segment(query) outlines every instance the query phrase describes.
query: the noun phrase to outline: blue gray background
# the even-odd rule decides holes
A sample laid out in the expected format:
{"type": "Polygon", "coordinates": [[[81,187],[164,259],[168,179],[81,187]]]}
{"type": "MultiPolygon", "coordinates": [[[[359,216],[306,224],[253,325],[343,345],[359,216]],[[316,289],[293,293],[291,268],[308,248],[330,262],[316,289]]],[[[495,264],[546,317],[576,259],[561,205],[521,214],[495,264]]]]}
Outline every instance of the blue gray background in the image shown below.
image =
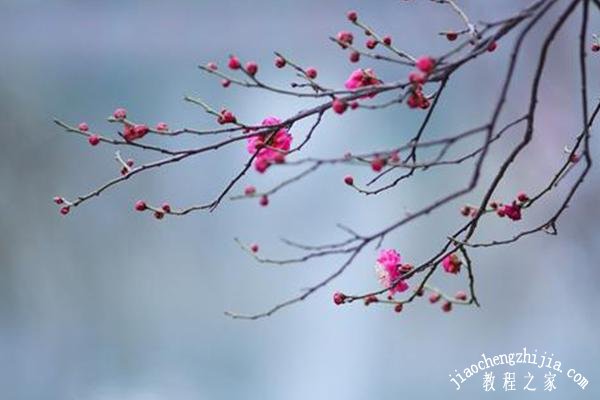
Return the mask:
{"type": "MultiPolygon", "coordinates": [[[[340,85],[354,67],[326,37],[346,27],[344,12],[351,7],[410,52],[440,54],[449,44],[434,32],[462,26],[451,10],[422,1],[109,1],[2,1],[0,8],[0,399],[57,399],[313,399],[482,398],[480,374],[457,392],[447,375],[487,355],[527,349],[556,354],[566,368],[577,368],[590,382],[585,392],[560,375],[555,393],[502,393],[500,377],[505,370],[516,370],[520,390],[526,370],[498,368],[495,398],[597,398],[600,393],[598,283],[598,173],[596,167],[560,222],[558,237],[536,236],[512,246],[473,252],[481,309],[460,308],[448,315],[423,302],[411,305],[399,316],[386,307],[335,307],[330,300],[333,290],[360,292],[377,287],[373,269],[375,249],[368,249],[340,279],[307,301],[258,322],[236,321],[224,317],[223,311],[257,312],[290,296],[336,269],[339,258],[278,269],[255,264],[231,239],[260,243],[262,252],[280,258],[297,254],[277,242],[281,236],[317,244],[344,237],[334,226],[339,221],[367,234],[467,181],[468,166],[430,171],[382,196],[365,198],[347,189],[340,180],[349,171],[362,183],[372,174],[361,169],[331,168],[279,194],[264,210],[254,202],[226,202],[213,215],[199,214],[156,221],[131,209],[137,198],[183,206],[210,200],[247,156],[242,146],[141,176],[61,218],[50,200],[56,193],[69,197],[88,191],[118,173],[111,147],[92,148],[81,138],[66,135],[50,122],[53,116],[75,123],[85,120],[97,131],[112,132],[105,119],[116,106],[126,106],[134,119],[152,124],[164,120],[174,127],[208,127],[213,122],[198,109],[181,101],[184,94],[201,96],[216,107],[226,105],[246,121],[258,121],[268,115],[287,116],[309,103],[257,91],[222,89],[216,81],[200,74],[195,65],[213,60],[223,63],[230,52],[260,62],[260,77],[283,85],[291,76],[272,67],[272,50],[281,50],[303,65],[316,65],[325,84],[340,85]]],[[[570,21],[552,49],[541,98],[535,141],[514,166],[496,196],[508,199],[521,189],[535,193],[563,160],[562,149],[580,129],[576,52],[579,11],[570,21]]],[[[327,117],[304,154],[337,156],[348,150],[388,147],[412,136],[423,114],[399,107],[376,113],[365,111],[327,117]]],[[[497,51],[481,59],[454,77],[426,136],[435,137],[485,122],[504,70],[512,35],[501,42],[497,51]]],[[[397,248],[407,262],[420,262],[462,221],[456,210],[466,201],[476,201],[481,190],[389,236],[383,246],[397,248]]],[[[505,120],[521,114],[542,35],[556,16],[555,11],[528,40],[505,120]]],[[[543,220],[563,198],[564,186],[516,224],[491,218],[478,238],[504,237],[543,220]]],[[[463,1],[464,9],[476,20],[500,19],[529,3],[521,0],[463,1]]],[[[245,181],[266,189],[290,172],[284,169],[249,175],[245,181]]],[[[520,131],[510,133],[485,166],[484,184],[520,131]]],[[[389,65],[365,62],[388,81],[408,73],[389,65]]],[[[451,292],[464,286],[464,277],[439,276],[434,282],[451,292]]],[[[590,56],[590,96],[593,103],[598,95],[597,56],[590,56]]],[[[292,130],[297,138],[307,130],[306,123],[292,130]]],[[[151,160],[152,154],[135,154],[136,161],[151,160]]],[[[540,388],[543,373],[532,369],[540,388]]],[[[591,30],[600,22],[594,14],[591,30]]]]}

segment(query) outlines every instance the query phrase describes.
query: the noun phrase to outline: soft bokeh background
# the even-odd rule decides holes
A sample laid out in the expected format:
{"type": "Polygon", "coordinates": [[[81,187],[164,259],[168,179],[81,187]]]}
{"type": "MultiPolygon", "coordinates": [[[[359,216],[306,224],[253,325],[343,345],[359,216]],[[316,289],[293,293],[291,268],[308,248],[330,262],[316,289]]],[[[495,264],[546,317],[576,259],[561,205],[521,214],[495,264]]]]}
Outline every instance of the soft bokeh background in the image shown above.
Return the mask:
{"type": "MultiPolygon", "coordinates": [[[[512,246],[474,252],[481,309],[460,308],[448,315],[423,302],[412,304],[399,316],[386,307],[335,307],[330,300],[334,289],[356,292],[377,287],[372,267],[375,249],[369,248],[345,275],[307,301],[258,322],[236,321],[224,317],[223,310],[258,312],[324,277],[339,265],[339,258],[278,269],[257,265],[233,243],[233,236],[260,243],[262,252],[279,258],[296,254],[277,242],[281,236],[312,243],[328,242],[344,237],[334,226],[339,221],[367,234],[467,181],[468,166],[431,171],[378,198],[358,196],[340,182],[347,169],[328,169],[273,198],[270,206],[262,209],[254,202],[226,202],[214,214],[156,220],[131,210],[135,199],[184,205],[210,200],[247,155],[242,146],[141,176],[61,218],[50,200],[56,194],[71,196],[88,191],[118,173],[110,146],[91,147],[82,139],[66,135],[50,121],[55,116],[71,122],[87,121],[94,130],[112,131],[104,119],[116,106],[126,106],[135,120],[202,128],[212,123],[199,109],[180,101],[185,94],[201,96],[216,107],[226,105],[246,120],[257,121],[268,115],[288,116],[307,103],[258,91],[222,89],[216,81],[200,74],[195,65],[211,60],[224,61],[230,52],[259,61],[261,77],[283,85],[290,76],[272,67],[272,50],[280,50],[304,65],[316,65],[325,84],[339,85],[354,67],[326,37],[345,27],[344,11],[353,7],[410,52],[437,54],[449,46],[435,31],[462,26],[454,13],[426,2],[367,1],[133,1],[1,0],[0,13],[0,399],[47,399],[314,399],[481,398],[481,373],[456,392],[447,375],[487,355],[522,349],[552,353],[563,362],[563,371],[574,367],[591,381],[584,392],[562,375],[553,394],[541,393],[543,371],[532,369],[538,388],[536,395],[520,391],[526,369],[496,368],[496,397],[503,397],[501,375],[506,370],[517,371],[519,391],[505,397],[597,398],[600,392],[598,270],[600,251],[598,192],[600,176],[595,168],[559,225],[559,237],[536,236],[512,246]]],[[[578,79],[575,59],[578,11],[553,47],[542,93],[534,147],[523,154],[496,195],[507,199],[520,189],[536,191],[563,159],[562,148],[580,130],[578,79]]],[[[410,138],[423,115],[400,106],[380,113],[361,111],[339,117],[329,114],[304,154],[337,155],[349,150],[390,146],[410,138]]],[[[454,77],[426,136],[433,137],[485,122],[502,76],[512,35],[498,49],[454,77]]],[[[384,246],[398,248],[406,261],[420,262],[442,243],[444,236],[461,223],[457,202],[388,237],[384,246]]],[[[523,80],[531,75],[542,33],[556,16],[556,9],[527,43],[505,121],[521,113],[528,89],[523,80]]],[[[517,224],[492,219],[479,238],[511,236],[515,229],[539,223],[564,196],[564,187],[517,224]]],[[[476,20],[500,19],[529,3],[521,0],[464,1],[464,9],[476,20]]],[[[290,170],[274,170],[262,177],[250,173],[245,181],[266,188],[290,170]]],[[[364,62],[389,81],[407,73],[392,66],[364,62]]],[[[489,173],[521,130],[514,130],[485,165],[489,173]]],[[[434,281],[450,291],[465,287],[463,278],[441,276],[434,281]]],[[[598,96],[597,57],[589,57],[592,101],[598,96]]],[[[362,182],[371,173],[358,169],[350,171],[362,182]]],[[[135,154],[137,160],[150,160],[153,154],[135,154]]],[[[304,134],[307,125],[298,125],[293,133],[304,134]]],[[[476,193],[462,201],[476,201],[476,193]]]]}

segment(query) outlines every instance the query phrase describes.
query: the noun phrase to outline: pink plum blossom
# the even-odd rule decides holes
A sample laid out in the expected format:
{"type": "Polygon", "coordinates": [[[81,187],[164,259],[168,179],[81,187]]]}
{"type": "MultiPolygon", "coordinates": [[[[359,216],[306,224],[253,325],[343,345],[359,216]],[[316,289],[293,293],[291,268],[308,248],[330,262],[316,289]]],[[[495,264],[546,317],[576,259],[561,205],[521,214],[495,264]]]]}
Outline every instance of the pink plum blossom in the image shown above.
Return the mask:
{"type": "Polygon", "coordinates": [[[435,66],[435,60],[428,56],[423,56],[416,60],[416,67],[421,71],[426,74],[430,74],[433,70],[435,66]]]}
{"type": "Polygon", "coordinates": [[[389,291],[392,296],[396,293],[406,291],[409,286],[403,279],[395,283],[402,274],[401,269],[401,255],[391,248],[387,250],[382,250],[377,260],[376,270],[381,285],[385,287],[391,287],[389,291]]]}
{"type": "MultiPolygon", "coordinates": [[[[247,149],[249,153],[253,154],[258,151],[254,163],[255,169],[260,173],[264,173],[271,164],[284,161],[285,154],[291,149],[292,137],[286,128],[281,128],[274,134],[271,132],[259,135],[249,137],[247,143],[247,149]]],[[[267,117],[262,122],[261,126],[273,126],[282,123],[277,117],[267,117]]]]}
{"type": "Polygon", "coordinates": [[[516,221],[520,220],[521,218],[521,206],[517,204],[514,203],[509,205],[504,205],[502,208],[504,215],[508,216],[511,220],[516,221]]]}
{"type": "Polygon", "coordinates": [[[132,125],[126,122],[124,125],[123,137],[128,141],[133,141],[141,138],[145,136],[149,132],[149,128],[144,124],[132,125]]]}
{"type": "Polygon", "coordinates": [[[444,258],[442,262],[442,265],[445,271],[449,273],[456,274],[460,272],[460,268],[462,264],[462,262],[458,256],[456,254],[452,253],[444,258]]]}
{"type": "MultiPolygon", "coordinates": [[[[377,78],[372,69],[358,69],[351,73],[351,74],[345,83],[345,87],[350,90],[358,89],[369,86],[378,85],[382,82],[377,78]]],[[[374,97],[376,93],[373,93],[365,97],[374,97]]]]}

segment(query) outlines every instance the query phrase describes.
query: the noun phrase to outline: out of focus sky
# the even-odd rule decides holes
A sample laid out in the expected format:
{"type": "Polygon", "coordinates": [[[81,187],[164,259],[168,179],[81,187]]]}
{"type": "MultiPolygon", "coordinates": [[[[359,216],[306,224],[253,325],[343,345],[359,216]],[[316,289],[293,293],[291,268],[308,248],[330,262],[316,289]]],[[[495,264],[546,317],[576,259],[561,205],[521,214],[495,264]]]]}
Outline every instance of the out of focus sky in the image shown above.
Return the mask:
{"type": "MultiPolygon", "coordinates": [[[[367,234],[466,182],[469,165],[425,173],[386,195],[366,198],[347,189],[340,180],[348,172],[362,183],[372,174],[364,169],[330,168],[273,197],[270,206],[262,209],[254,202],[225,202],[216,212],[158,221],[131,208],[138,198],[181,206],[210,201],[247,156],[242,146],[137,177],[61,218],[50,198],[58,194],[70,197],[87,192],[118,173],[113,148],[103,144],[94,149],[78,137],[66,135],[51,122],[54,116],[73,123],[85,121],[95,130],[110,134],[115,128],[104,121],[115,107],[125,106],[134,120],[207,129],[213,122],[198,109],[181,101],[184,95],[199,96],[217,107],[227,106],[245,120],[258,122],[267,115],[289,116],[309,103],[264,92],[221,88],[217,81],[202,75],[195,66],[210,61],[225,62],[229,53],[259,62],[261,78],[283,86],[291,76],[272,67],[272,51],[280,50],[303,65],[315,65],[325,84],[339,87],[355,67],[326,37],[348,27],[344,15],[351,7],[381,32],[391,34],[398,45],[415,54],[440,54],[450,46],[436,31],[461,28],[461,21],[449,9],[423,1],[179,1],[0,1],[0,400],[317,399],[482,398],[481,373],[457,391],[447,376],[481,357],[523,349],[545,351],[586,376],[590,383],[584,392],[561,374],[555,393],[542,393],[543,370],[531,370],[538,380],[538,397],[592,399],[600,395],[598,268],[600,253],[598,193],[600,175],[595,167],[559,224],[559,237],[539,235],[511,246],[473,252],[481,309],[459,308],[448,315],[422,301],[411,305],[399,316],[387,307],[335,307],[330,300],[333,291],[363,292],[378,287],[372,265],[377,252],[369,247],[344,275],[305,302],[257,322],[230,320],[222,311],[256,312],[287,298],[332,272],[341,261],[333,258],[300,265],[273,268],[257,264],[236,246],[233,237],[260,244],[263,254],[281,258],[298,254],[279,243],[280,236],[317,244],[344,238],[334,224],[341,222],[367,234]]],[[[579,16],[576,12],[553,46],[544,80],[534,143],[509,173],[496,197],[511,198],[518,190],[537,191],[564,159],[562,149],[580,129],[578,78],[575,60],[579,16]]],[[[436,137],[486,122],[506,64],[512,35],[500,42],[498,49],[454,76],[426,135],[436,137]]],[[[393,146],[412,136],[423,114],[398,107],[379,112],[359,111],[339,117],[329,113],[303,154],[337,156],[345,152],[393,146]]],[[[466,201],[476,202],[481,190],[389,236],[383,246],[397,248],[406,262],[418,263],[431,254],[462,221],[456,210],[466,201]]],[[[527,42],[504,120],[521,115],[541,36],[567,2],[561,0],[527,42]]],[[[564,187],[515,224],[492,219],[479,238],[504,237],[543,220],[565,196],[564,187]]],[[[502,20],[530,2],[519,0],[459,1],[474,20],[502,20]]],[[[516,368],[518,391],[507,396],[502,390],[502,368],[496,369],[496,397],[521,398],[532,396],[521,390],[526,369],[516,368]]],[[[485,165],[484,183],[520,131],[516,130],[501,143],[485,165]]],[[[395,66],[365,61],[361,66],[374,68],[385,81],[401,78],[408,72],[395,66]]],[[[286,172],[274,169],[263,176],[252,173],[243,181],[267,189],[286,172]]],[[[438,276],[435,283],[451,292],[465,287],[464,277],[438,276]]],[[[591,102],[598,98],[597,56],[589,56],[591,102]]],[[[152,154],[134,154],[139,162],[153,158],[152,154]]],[[[292,133],[304,134],[308,125],[298,125],[292,133]]],[[[590,27],[593,31],[600,21],[595,14],[590,27]]],[[[180,145],[192,145],[196,139],[187,138],[180,145]]]]}

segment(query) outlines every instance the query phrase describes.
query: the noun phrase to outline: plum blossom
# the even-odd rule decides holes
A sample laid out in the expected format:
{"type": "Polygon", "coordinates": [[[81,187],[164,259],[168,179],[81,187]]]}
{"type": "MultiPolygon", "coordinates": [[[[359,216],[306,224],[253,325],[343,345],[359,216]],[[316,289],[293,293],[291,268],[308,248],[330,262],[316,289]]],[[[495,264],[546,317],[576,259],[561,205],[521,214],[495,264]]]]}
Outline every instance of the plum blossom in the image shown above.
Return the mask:
{"type": "Polygon", "coordinates": [[[424,56],[417,59],[415,64],[417,68],[421,71],[426,74],[429,74],[434,70],[435,66],[435,60],[428,56],[424,56]]]}
{"type": "MultiPolygon", "coordinates": [[[[376,76],[372,69],[358,69],[351,73],[351,74],[345,83],[345,87],[349,90],[353,90],[358,89],[369,86],[378,85],[382,83],[376,76]]],[[[364,97],[374,97],[376,93],[373,93],[364,97]]]]}
{"type": "Polygon", "coordinates": [[[338,42],[342,48],[346,48],[347,46],[352,44],[354,38],[352,33],[347,31],[342,31],[337,34],[337,38],[338,42]]]}
{"type": "Polygon", "coordinates": [[[144,124],[132,125],[128,123],[124,123],[124,128],[123,137],[128,141],[133,141],[142,138],[149,132],[149,128],[144,124]]]}
{"type": "MultiPolygon", "coordinates": [[[[249,137],[247,143],[247,149],[249,153],[253,154],[258,151],[254,163],[255,170],[263,174],[271,164],[276,163],[280,163],[285,161],[285,154],[290,150],[292,137],[286,128],[281,128],[274,134],[271,132],[249,137]]],[[[276,117],[267,117],[262,122],[261,126],[273,126],[278,125],[282,122],[276,117]]]]}
{"type": "Polygon", "coordinates": [[[504,205],[502,208],[503,214],[509,217],[512,221],[517,221],[521,219],[521,206],[515,203],[507,205],[504,205]]]}
{"type": "Polygon", "coordinates": [[[344,303],[346,299],[346,295],[340,292],[335,292],[333,296],[334,303],[337,305],[340,305],[344,303]]]}
{"type": "Polygon", "coordinates": [[[452,253],[444,258],[442,261],[442,265],[445,271],[449,273],[456,274],[460,272],[460,268],[462,264],[462,262],[458,256],[454,253],[452,253]]]}
{"type": "Polygon", "coordinates": [[[407,290],[409,286],[404,280],[397,281],[393,287],[392,286],[395,281],[403,274],[401,270],[401,255],[392,249],[381,250],[379,257],[377,258],[376,271],[381,285],[385,287],[391,287],[389,291],[390,295],[407,290]]]}

